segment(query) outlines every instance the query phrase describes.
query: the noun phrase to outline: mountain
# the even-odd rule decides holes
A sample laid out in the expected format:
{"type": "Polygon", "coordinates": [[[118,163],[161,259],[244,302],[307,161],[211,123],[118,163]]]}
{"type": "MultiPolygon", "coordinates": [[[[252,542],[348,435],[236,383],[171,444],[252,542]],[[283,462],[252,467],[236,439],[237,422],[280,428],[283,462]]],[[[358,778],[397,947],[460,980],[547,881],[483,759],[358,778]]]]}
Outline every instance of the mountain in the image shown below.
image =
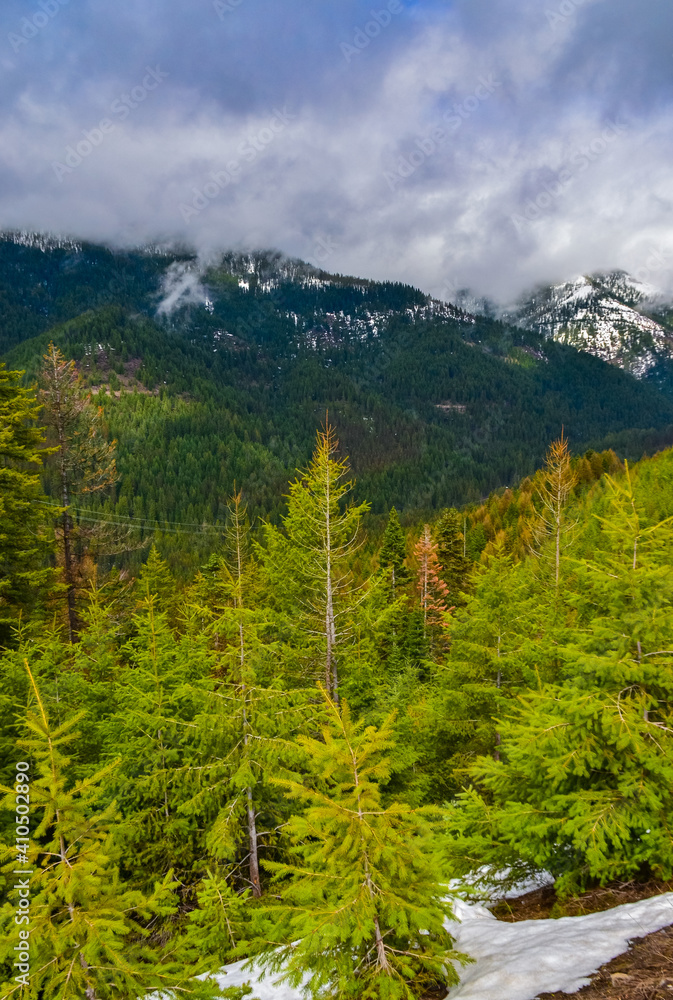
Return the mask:
{"type": "Polygon", "coordinates": [[[186,250],[156,247],[126,251],[24,234],[8,234],[0,240],[0,353],[8,365],[22,368],[33,379],[50,339],[74,360],[103,408],[110,434],[118,440],[119,484],[99,515],[135,519],[139,546],[161,524],[166,544],[186,565],[207,553],[213,535],[201,526],[221,523],[235,482],[244,489],[251,515],[278,517],[288,480],[310,457],[315,431],[330,414],[357,479],[356,496],[370,501],[374,515],[384,515],[392,504],[411,515],[478,500],[496,488],[517,482],[542,464],[548,443],[565,428],[575,451],[612,447],[631,460],[673,441],[673,401],[648,384],[573,347],[433,299],[411,286],[333,275],[277,253],[227,254],[205,262],[186,250]]]}
{"type": "Polygon", "coordinates": [[[610,273],[579,277],[566,283],[539,288],[503,314],[503,319],[562,343],[569,344],[629,371],[636,377],[653,379],[669,392],[673,391],[670,364],[673,353],[673,325],[669,309],[655,289],[638,281],[621,270],[610,273]]]}

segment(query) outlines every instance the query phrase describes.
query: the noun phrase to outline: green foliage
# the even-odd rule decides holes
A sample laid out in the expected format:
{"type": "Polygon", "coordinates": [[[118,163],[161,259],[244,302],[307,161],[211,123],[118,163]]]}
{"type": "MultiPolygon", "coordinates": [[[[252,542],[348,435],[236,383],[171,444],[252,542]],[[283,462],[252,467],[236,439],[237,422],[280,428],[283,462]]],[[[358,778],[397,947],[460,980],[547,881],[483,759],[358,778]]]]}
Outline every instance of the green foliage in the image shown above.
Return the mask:
{"type": "Polygon", "coordinates": [[[165,612],[159,611],[157,597],[150,595],[142,600],[133,620],[135,634],[123,651],[128,660],[125,669],[119,673],[115,687],[115,709],[107,721],[106,753],[123,757],[114,785],[114,791],[124,812],[123,843],[127,851],[126,870],[143,885],[149,875],[175,869],[181,877],[190,871],[202,848],[202,838],[197,817],[188,817],[179,809],[194,794],[189,771],[198,758],[195,719],[198,713],[198,692],[207,688],[209,674],[214,662],[207,635],[174,635],[169,626],[165,612]]]}
{"type": "Polygon", "coordinates": [[[462,603],[461,595],[468,585],[468,579],[471,563],[464,550],[464,537],[466,529],[467,515],[461,515],[454,507],[443,511],[434,526],[433,532],[437,545],[437,555],[442,568],[442,578],[447,585],[451,604],[462,603]]]}
{"type": "MultiPolygon", "coordinates": [[[[1,996],[17,995],[32,1000],[45,996],[66,1000],[85,996],[104,1000],[118,996],[139,997],[152,989],[178,986],[190,988],[191,971],[181,970],[167,953],[164,957],[148,945],[148,921],[174,913],[176,903],[171,872],[147,896],[124,885],[119,872],[119,849],[111,835],[116,813],[115,804],[100,808],[114,764],[109,765],[90,777],[72,785],[68,779],[70,760],[64,751],[77,740],[78,715],[53,728],[44,707],[39,689],[26,663],[36,707],[27,712],[25,723],[28,735],[19,742],[36,773],[22,791],[43,816],[33,832],[34,841],[27,864],[38,869],[30,880],[30,973],[22,982],[4,980],[1,996]]],[[[0,912],[3,929],[2,961],[11,968],[17,938],[14,922],[15,905],[8,901],[0,912]]],[[[14,789],[5,788],[4,807],[13,808],[14,789]]],[[[15,868],[16,860],[11,860],[5,869],[15,868]]]]}
{"type": "Polygon", "coordinates": [[[0,362],[0,524],[0,645],[7,645],[12,639],[12,628],[23,617],[34,612],[52,578],[52,573],[43,566],[48,547],[44,529],[45,521],[44,495],[40,485],[39,470],[46,452],[44,431],[36,425],[41,412],[33,391],[21,386],[22,371],[7,371],[5,364],[0,362]]]}
{"type": "MultiPolygon", "coordinates": [[[[475,503],[492,490],[531,474],[542,463],[547,444],[564,425],[575,448],[595,447],[607,439],[624,457],[637,458],[670,442],[673,405],[657,391],[597,359],[483,317],[467,322],[460,310],[437,310],[420,291],[403,285],[316,274],[310,267],[265,255],[228,256],[206,276],[211,307],[180,306],[169,318],[156,318],[160,278],[173,263],[186,263],[182,254],[116,253],[94,246],[41,248],[0,239],[0,297],[6,322],[0,348],[32,377],[51,338],[74,361],[86,384],[97,388],[110,438],[117,438],[120,484],[109,499],[87,498],[85,516],[109,520],[134,518],[134,543],[157,542],[173,570],[186,577],[212,552],[216,537],[211,525],[223,525],[234,482],[245,483],[252,515],[280,519],[282,496],[293,470],[311,459],[312,429],[328,409],[358,477],[356,503],[367,499],[378,517],[391,508],[426,515],[448,505],[475,503]],[[526,348],[543,357],[524,352],[528,367],[511,364],[512,353],[526,348]]],[[[139,547],[123,561],[137,569],[145,553],[139,547]]]]}
{"type": "Polygon", "coordinates": [[[347,704],[340,708],[327,698],[328,719],[320,739],[299,737],[308,772],[305,782],[280,779],[289,797],[303,809],[289,824],[295,859],[289,863],[267,863],[282,902],[265,912],[275,925],[267,932],[262,965],[296,987],[308,976],[307,987],[311,997],[406,998],[421,997],[428,989],[449,986],[458,980],[449,959],[460,957],[451,948],[452,940],[443,925],[451,913],[432,837],[437,833],[427,816],[398,803],[384,809],[379,785],[389,777],[390,765],[384,753],[391,745],[392,718],[378,730],[353,722],[347,704]]]}
{"type": "Polygon", "coordinates": [[[394,506],[390,511],[379,555],[379,566],[386,571],[385,577],[389,582],[393,599],[395,598],[397,589],[404,586],[410,580],[410,574],[406,565],[406,539],[399,520],[399,516],[394,506]]]}
{"type": "Polygon", "coordinates": [[[569,602],[574,608],[574,617],[557,649],[564,675],[561,680],[521,694],[518,705],[501,719],[502,760],[484,758],[470,772],[485,796],[468,793],[457,812],[457,827],[468,837],[463,849],[494,865],[513,855],[560,875],[560,889],[572,890],[592,880],[655,876],[671,878],[673,853],[670,818],[673,807],[673,655],[669,648],[673,618],[673,588],[671,520],[647,523],[628,470],[622,482],[607,478],[605,515],[595,515],[600,526],[593,558],[577,559],[569,602]]]}
{"type": "Polygon", "coordinates": [[[336,457],[339,444],[332,428],[328,424],[325,430],[318,433],[312,460],[306,471],[290,485],[286,514],[283,519],[284,537],[270,525],[266,525],[266,549],[264,556],[271,589],[278,592],[278,605],[292,606],[295,619],[300,621],[305,638],[309,671],[314,678],[322,676],[327,690],[338,697],[340,651],[343,646],[353,639],[353,615],[366,595],[366,590],[354,582],[351,562],[358,547],[362,519],[369,507],[368,503],[356,504],[344,502],[355,484],[345,479],[348,468],[347,460],[336,457]]]}

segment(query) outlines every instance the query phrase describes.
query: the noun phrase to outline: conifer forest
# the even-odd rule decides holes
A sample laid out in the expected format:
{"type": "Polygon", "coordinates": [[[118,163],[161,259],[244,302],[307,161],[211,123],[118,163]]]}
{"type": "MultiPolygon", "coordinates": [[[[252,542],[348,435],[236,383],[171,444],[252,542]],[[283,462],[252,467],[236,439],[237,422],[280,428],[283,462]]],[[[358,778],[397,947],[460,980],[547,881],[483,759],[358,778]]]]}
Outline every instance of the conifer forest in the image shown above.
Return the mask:
{"type": "Polygon", "coordinates": [[[452,933],[455,887],[497,874],[512,884],[549,872],[561,901],[596,887],[673,878],[673,461],[670,395],[570,348],[549,344],[545,361],[533,336],[485,319],[476,328],[460,316],[404,318],[404,309],[431,309],[422,295],[404,286],[361,287],[339,278],[323,292],[341,309],[346,299],[398,312],[384,323],[383,346],[322,325],[319,346],[298,347],[290,375],[285,333],[318,292],[289,282],[273,303],[218,271],[210,278],[223,292],[214,309],[189,312],[186,332],[130,313],[139,306],[141,257],[112,262],[130,275],[127,301],[60,317],[63,298],[22,329],[0,369],[0,723],[2,880],[7,890],[29,872],[30,898],[5,892],[0,917],[0,996],[5,1000],[255,997],[252,985],[223,986],[213,973],[242,960],[313,999],[420,1000],[445,997],[471,963],[452,933]],[[227,308],[228,354],[202,347],[227,308]],[[16,971],[24,917],[30,920],[30,978],[16,971]],[[456,373],[436,362],[440,333],[456,373]],[[242,313],[253,308],[268,321],[264,333],[242,313]],[[617,414],[609,409],[615,385],[623,387],[617,414]],[[357,374],[364,352],[376,378],[357,374]],[[496,374],[502,398],[485,398],[496,374]],[[404,344],[414,336],[416,368],[404,344]]]}

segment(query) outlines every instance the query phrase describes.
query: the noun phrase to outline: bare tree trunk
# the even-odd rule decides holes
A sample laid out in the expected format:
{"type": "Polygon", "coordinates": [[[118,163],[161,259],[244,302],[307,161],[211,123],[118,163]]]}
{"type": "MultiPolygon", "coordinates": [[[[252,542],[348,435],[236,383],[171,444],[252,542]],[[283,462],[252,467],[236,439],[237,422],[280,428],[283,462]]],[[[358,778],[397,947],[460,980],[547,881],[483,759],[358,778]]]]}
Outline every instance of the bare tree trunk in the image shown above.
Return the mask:
{"type": "Polygon", "coordinates": [[[256,818],[253,801],[252,790],[249,786],[246,791],[247,797],[247,807],[249,842],[249,858],[250,880],[252,884],[253,896],[256,898],[260,898],[262,894],[259,868],[258,847],[256,824],[256,818]]]}
{"type": "Polygon", "coordinates": [[[558,592],[560,577],[560,556],[561,540],[562,518],[561,504],[559,498],[559,506],[557,512],[556,537],[555,570],[555,579],[556,589],[558,592]]]}
{"type": "MultiPolygon", "coordinates": [[[[498,668],[496,682],[496,686],[497,690],[500,690],[502,682],[502,675],[499,661],[501,656],[501,636],[499,633],[498,638],[497,648],[498,668]]],[[[501,744],[501,737],[499,732],[496,732],[496,747],[493,754],[494,760],[499,761],[501,757],[499,748],[501,744]]]]}
{"type": "MultiPolygon", "coordinates": [[[[256,823],[256,817],[252,787],[248,786],[246,790],[249,851],[249,867],[250,879],[254,898],[262,897],[259,863],[258,841],[256,823]]],[[[237,581],[236,604],[240,615],[243,609],[243,549],[241,533],[241,492],[234,497],[234,513],[237,571],[237,581]]],[[[244,703],[243,711],[244,741],[245,748],[249,747],[250,739],[247,707],[248,701],[248,691],[245,678],[245,660],[246,656],[245,639],[242,617],[239,617],[239,660],[242,692],[244,703]]]]}
{"type": "Polygon", "coordinates": [[[326,611],[325,620],[326,642],[326,689],[337,705],[339,703],[338,690],[338,673],[335,653],[336,637],[333,590],[330,506],[331,498],[330,490],[329,467],[326,478],[326,533],[325,537],[326,551],[326,611]]]}

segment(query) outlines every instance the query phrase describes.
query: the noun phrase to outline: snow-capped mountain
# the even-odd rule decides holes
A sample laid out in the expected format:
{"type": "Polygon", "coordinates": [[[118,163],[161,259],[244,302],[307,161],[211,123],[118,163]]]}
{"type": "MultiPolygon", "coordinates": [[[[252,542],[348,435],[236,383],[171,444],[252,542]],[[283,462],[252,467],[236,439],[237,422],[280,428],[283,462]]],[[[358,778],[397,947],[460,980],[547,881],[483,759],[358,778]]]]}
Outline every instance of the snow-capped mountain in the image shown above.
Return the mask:
{"type": "Polygon", "coordinates": [[[673,358],[673,327],[671,323],[670,306],[666,306],[663,296],[653,287],[638,281],[621,270],[605,274],[580,277],[561,284],[540,288],[505,311],[502,318],[509,322],[598,356],[629,371],[638,378],[644,377],[661,361],[673,358]]]}

